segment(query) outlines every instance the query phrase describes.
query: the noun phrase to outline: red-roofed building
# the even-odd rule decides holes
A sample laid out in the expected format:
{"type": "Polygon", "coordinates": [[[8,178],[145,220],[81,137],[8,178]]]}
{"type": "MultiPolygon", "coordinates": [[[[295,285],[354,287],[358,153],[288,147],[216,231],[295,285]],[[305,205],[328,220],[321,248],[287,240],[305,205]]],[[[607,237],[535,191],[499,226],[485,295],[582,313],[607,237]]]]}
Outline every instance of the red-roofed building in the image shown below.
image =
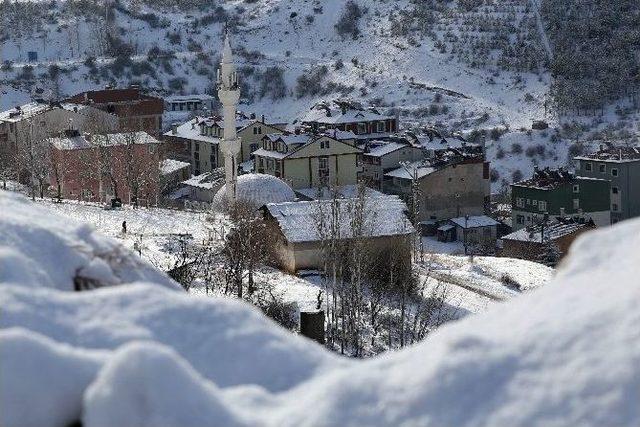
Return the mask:
{"type": "Polygon", "coordinates": [[[145,94],[137,86],[124,89],[108,89],[93,91],[82,92],[68,99],[66,102],[91,105],[119,117],[120,125],[120,129],[124,131],[143,131],[149,134],[157,137],[161,134],[162,128],[162,117],[164,109],[164,102],[162,98],[152,96],[145,94]]]}

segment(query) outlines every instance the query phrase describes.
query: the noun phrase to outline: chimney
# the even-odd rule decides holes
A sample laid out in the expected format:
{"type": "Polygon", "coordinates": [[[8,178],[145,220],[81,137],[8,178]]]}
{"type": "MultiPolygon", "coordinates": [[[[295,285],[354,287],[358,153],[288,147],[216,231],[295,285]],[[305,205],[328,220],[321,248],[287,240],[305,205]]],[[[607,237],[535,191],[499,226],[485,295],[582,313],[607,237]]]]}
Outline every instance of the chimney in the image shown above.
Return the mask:
{"type": "Polygon", "coordinates": [[[324,344],[325,340],[325,316],[323,310],[319,310],[314,312],[300,312],[300,332],[303,336],[316,341],[321,344],[324,344]]]}
{"type": "Polygon", "coordinates": [[[563,218],[565,217],[565,209],[566,208],[562,207],[560,209],[560,217],[563,218]]]}
{"type": "Polygon", "coordinates": [[[265,123],[265,118],[264,114],[262,115],[261,116],[261,122],[264,123],[265,123]]]}
{"type": "Polygon", "coordinates": [[[88,104],[89,100],[88,92],[85,92],[84,95],[84,100],[86,104],[87,102],[88,104]]]}
{"type": "Polygon", "coordinates": [[[178,126],[175,122],[173,125],[172,123],[172,134],[175,135],[177,134],[177,130],[178,126]]]}

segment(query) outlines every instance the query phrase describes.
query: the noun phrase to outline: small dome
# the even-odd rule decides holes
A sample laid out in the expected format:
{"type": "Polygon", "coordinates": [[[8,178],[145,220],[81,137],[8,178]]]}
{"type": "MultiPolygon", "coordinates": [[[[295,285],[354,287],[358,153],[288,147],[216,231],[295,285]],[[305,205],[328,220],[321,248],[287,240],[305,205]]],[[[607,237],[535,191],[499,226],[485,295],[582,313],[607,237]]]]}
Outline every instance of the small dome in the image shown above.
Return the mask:
{"type": "MultiPolygon", "coordinates": [[[[289,185],[280,179],[274,176],[265,174],[247,174],[238,176],[236,191],[238,201],[249,202],[257,208],[269,203],[274,203],[291,202],[296,200],[296,195],[289,185]]],[[[226,183],[218,191],[214,197],[213,204],[216,207],[222,208],[227,205],[226,190],[226,183]]]]}

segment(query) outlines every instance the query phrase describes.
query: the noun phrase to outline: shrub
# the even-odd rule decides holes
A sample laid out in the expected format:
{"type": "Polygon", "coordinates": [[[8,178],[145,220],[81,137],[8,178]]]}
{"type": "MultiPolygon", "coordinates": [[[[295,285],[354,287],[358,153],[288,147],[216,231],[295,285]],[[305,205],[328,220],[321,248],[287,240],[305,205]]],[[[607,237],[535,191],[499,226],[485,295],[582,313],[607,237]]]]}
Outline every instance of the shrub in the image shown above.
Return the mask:
{"type": "Polygon", "coordinates": [[[315,96],[323,93],[323,89],[322,84],[328,72],[327,66],[320,66],[298,77],[296,84],[296,94],[299,99],[306,96],[315,96]]]}
{"type": "Polygon", "coordinates": [[[364,13],[363,9],[353,0],[349,0],[345,5],[341,17],[335,25],[335,28],[338,34],[345,40],[350,35],[354,40],[361,34],[358,25],[360,19],[364,13]]]}
{"type": "Polygon", "coordinates": [[[287,90],[286,84],[284,78],[284,69],[276,66],[269,67],[260,75],[259,80],[260,85],[259,90],[260,97],[262,98],[268,95],[273,100],[283,99],[286,96],[287,90]]]}
{"type": "Polygon", "coordinates": [[[514,183],[522,181],[523,177],[523,176],[522,172],[518,169],[517,169],[512,172],[512,182],[514,182],[514,183]]]}
{"type": "Polygon", "coordinates": [[[496,153],[496,158],[499,159],[503,159],[505,155],[505,152],[503,148],[501,147],[499,147],[496,153]]]}
{"type": "Polygon", "coordinates": [[[521,154],[523,151],[522,145],[518,143],[513,143],[511,147],[511,150],[512,154],[521,154]]]}

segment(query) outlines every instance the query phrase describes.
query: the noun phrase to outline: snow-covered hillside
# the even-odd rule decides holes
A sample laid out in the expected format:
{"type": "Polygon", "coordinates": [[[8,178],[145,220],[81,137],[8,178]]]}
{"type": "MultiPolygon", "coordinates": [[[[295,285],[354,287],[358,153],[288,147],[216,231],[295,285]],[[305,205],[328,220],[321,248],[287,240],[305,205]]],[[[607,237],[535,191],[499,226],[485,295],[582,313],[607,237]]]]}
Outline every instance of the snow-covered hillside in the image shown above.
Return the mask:
{"type": "Polygon", "coordinates": [[[243,109],[267,115],[270,119],[291,122],[319,100],[346,96],[401,115],[404,130],[435,125],[445,133],[456,131],[471,135],[478,130],[493,130],[500,140],[490,139],[490,158],[493,164],[493,187],[496,192],[519,175],[529,176],[534,165],[566,166],[568,149],[573,142],[636,133],[631,114],[616,112],[612,105],[601,118],[575,118],[587,128],[575,131],[569,116],[561,119],[551,113],[548,95],[550,80],[546,67],[548,52],[535,1],[513,0],[506,2],[461,1],[424,3],[410,0],[384,1],[358,0],[358,13],[346,11],[346,2],[323,0],[304,2],[271,0],[212,2],[161,2],[118,0],[112,9],[104,6],[110,2],[47,2],[48,7],[24,7],[23,15],[5,6],[7,24],[4,41],[0,37],[0,57],[5,61],[0,72],[0,107],[5,109],[27,100],[36,86],[59,97],[108,85],[123,86],[135,83],[162,95],[213,91],[224,22],[229,22],[242,78],[243,109]],[[547,132],[526,133],[535,119],[546,119],[553,127],[547,132]],[[513,143],[533,146],[531,156],[511,150],[513,143]],[[28,62],[29,51],[38,53],[38,61],[28,62]],[[345,15],[348,32],[338,31],[345,15]],[[116,46],[108,46],[107,34],[117,40],[116,46]]]}
{"type": "Polygon", "coordinates": [[[443,327],[414,347],[361,362],[338,358],[313,343],[285,332],[248,305],[228,299],[194,297],[173,289],[161,273],[139,273],[141,263],[133,253],[122,252],[118,270],[112,267],[113,274],[142,282],[79,293],[71,292],[69,271],[86,262],[97,246],[111,248],[111,241],[37,207],[18,196],[1,193],[0,272],[0,424],[4,426],[64,426],[80,420],[86,427],[122,425],[169,426],[242,425],[454,425],[458,426],[489,425],[540,426],[544,425],[635,426],[640,422],[640,328],[640,283],[636,279],[640,273],[640,221],[631,221],[583,236],[575,245],[552,284],[472,317],[443,327]]]}

